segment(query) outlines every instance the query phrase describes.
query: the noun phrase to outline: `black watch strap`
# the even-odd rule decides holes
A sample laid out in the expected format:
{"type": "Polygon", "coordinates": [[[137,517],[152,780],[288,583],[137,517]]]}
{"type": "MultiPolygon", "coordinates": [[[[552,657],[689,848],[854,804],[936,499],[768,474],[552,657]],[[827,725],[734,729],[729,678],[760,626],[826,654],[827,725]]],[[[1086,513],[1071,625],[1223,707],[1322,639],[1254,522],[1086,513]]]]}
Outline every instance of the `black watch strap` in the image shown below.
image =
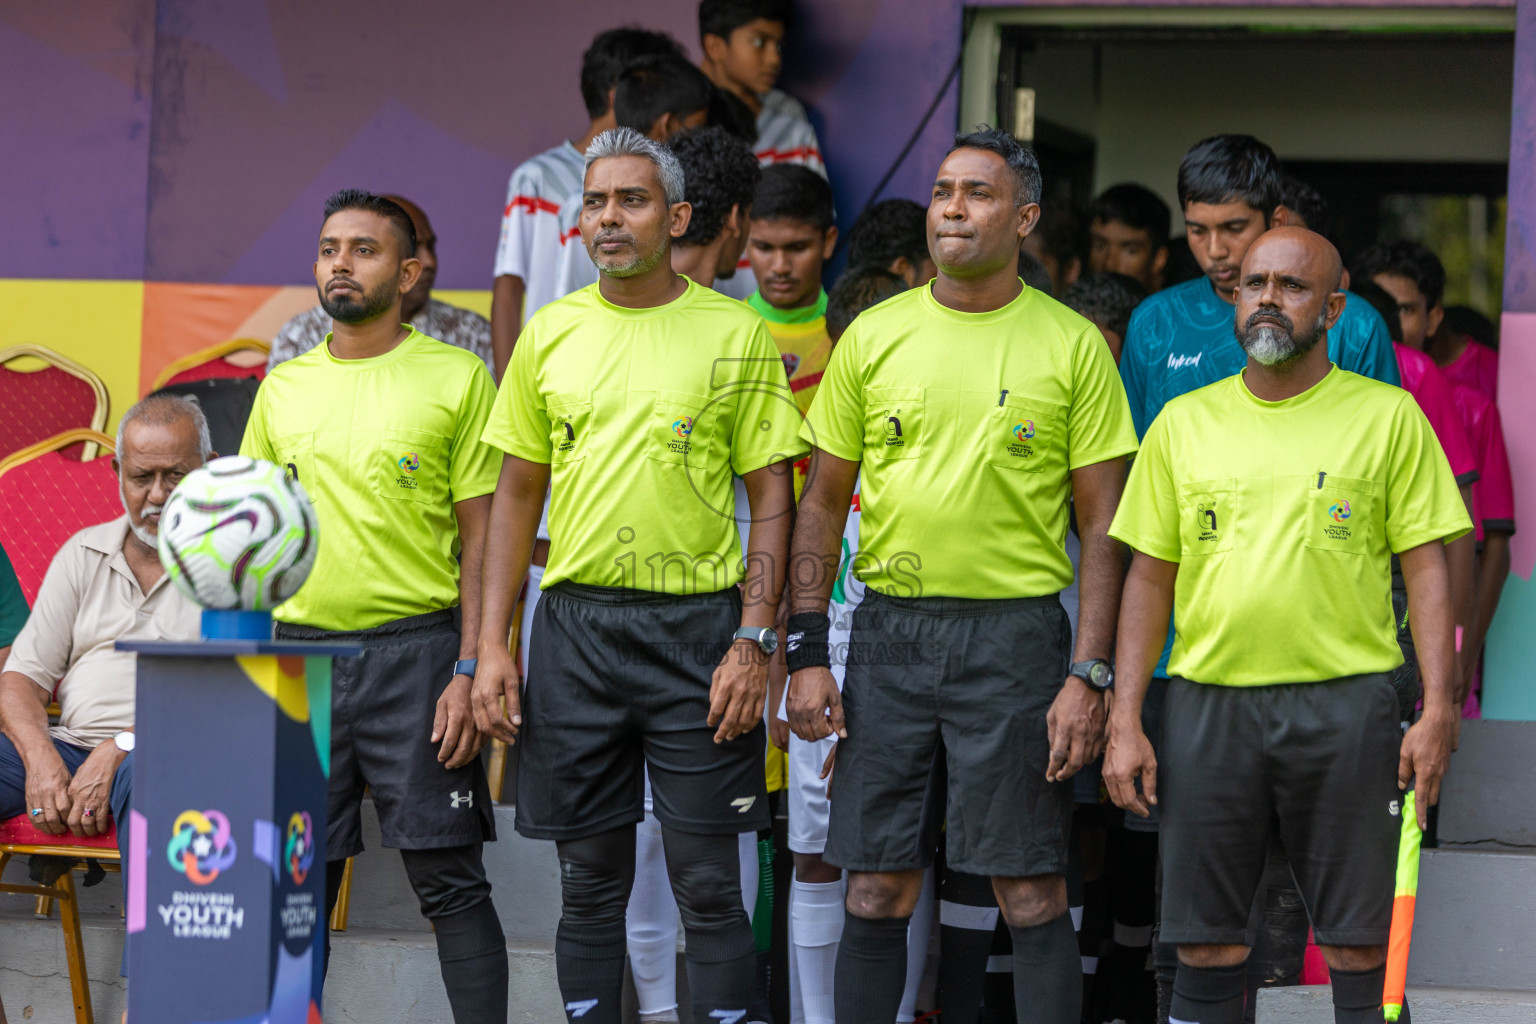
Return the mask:
{"type": "Polygon", "coordinates": [[[1114,673],[1112,664],[1104,659],[1091,659],[1086,661],[1074,663],[1070,666],[1070,674],[1083,680],[1090,688],[1103,692],[1114,688],[1114,673]]]}

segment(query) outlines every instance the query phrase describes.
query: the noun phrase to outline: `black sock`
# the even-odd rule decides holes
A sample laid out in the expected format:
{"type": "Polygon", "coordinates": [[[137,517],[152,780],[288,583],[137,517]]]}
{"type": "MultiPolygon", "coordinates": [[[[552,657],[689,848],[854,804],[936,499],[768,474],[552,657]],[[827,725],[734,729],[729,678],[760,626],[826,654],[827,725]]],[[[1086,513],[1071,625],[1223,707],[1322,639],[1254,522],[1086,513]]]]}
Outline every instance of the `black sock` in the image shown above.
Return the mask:
{"type": "Polygon", "coordinates": [[[907,932],[910,917],[870,920],[847,914],[837,956],[834,981],[834,1005],[837,1024],[890,1024],[898,1014],[905,985],[907,932]]]}
{"type": "Polygon", "coordinates": [[[694,1021],[742,1020],[751,1004],[757,966],[757,948],[751,925],[742,908],[737,920],[723,927],[709,930],[685,928],[685,960],[694,1021]],[[730,1016],[739,1011],[740,1017],[730,1016]]]}
{"type": "Polygon", "coordinates": [[[980,1020],[985,977],[999,914],[990,878],[953,871],[946,866],[940,869],[940,943],[936,993],[937,1007],[948,1024],[976,1024],[980,1020]]]}
{"type": "Polygon", "coordinates": [[[503,1024],[507,1021],[509,971],[505,937],[493,902],[487,898],[470,909],[433,919],[441,971],[456,1024],[503,1024]]]}
{"type": "Polygon", "coordinates": [[[1070,913],[1063,913],[1056,918],[1040,925],[1010,928],[1013,944],[1015,1001],[1016,1018],[1021,1024],[1078,1024],[1081,1014],[1083,988],[1080,955],[1070,913]]]}
{"type": "Polygon", "coordinates": [[[1330,970],[1335,1024],[1376,1024],[1382,1020],[1382,1004],[1386,970],[1385,963],[1373,969],[1360,971],[1330,970]]]}
{"type": "Polygon", "coordinates": [[[1182,1024],[1241,1024],[1245,1001],[1246,964],[1214,968],[1195,968],[1180,962],[1177,967],[1169,1016],[1170,1024],[1176,1021],[1182,1024]]]}
{"type": "Polygon", "coordinates": [[[330,920],[338,901],[346,864],[345,860],[326,862],[326,908],[325,917],[321,923],[324,931],[323,956],[323,977],[327,976],[331,951],[330,920]]]}
{"type": "Polygon", "coordinates": [[[1018,1024],[1015,1009],[1015,987],[1013,965],[1013,948],[1011,932],[1005,920],[999,915],[994,931],[990,954],[985,963],[984,1003],[981,1018],[982,1024],[1018,1024]]]}
{"type": "Polygon", "coordinates": [[[567,925],[563,919],[558,926],[555,946],[558,983],[569,1021],[581,1020],[582,1024],[620,1024],[622,1017],[621,1003],[626,960],[626,937],[623,919],[613,923],[583,926],[567,925]]]}

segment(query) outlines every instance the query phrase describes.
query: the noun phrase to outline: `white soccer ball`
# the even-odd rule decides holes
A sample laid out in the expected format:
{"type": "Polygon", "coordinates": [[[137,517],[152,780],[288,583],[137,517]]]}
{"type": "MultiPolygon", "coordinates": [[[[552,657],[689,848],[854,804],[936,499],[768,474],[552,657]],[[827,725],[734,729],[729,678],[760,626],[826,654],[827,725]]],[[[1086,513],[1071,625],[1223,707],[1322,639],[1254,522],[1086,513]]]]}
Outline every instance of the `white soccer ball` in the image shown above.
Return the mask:
{"type": "Polygon", "coordinates": [[[210,609],[269,610],[292,597],[304,583],[315,561],[319,540],[318,522],[308,496],[300,485],[275,464],[239,455],[216,459],[186,476],[168,499],[162,513],[158,533],[158,556],[173,584],[195,603],[210,609]]]}

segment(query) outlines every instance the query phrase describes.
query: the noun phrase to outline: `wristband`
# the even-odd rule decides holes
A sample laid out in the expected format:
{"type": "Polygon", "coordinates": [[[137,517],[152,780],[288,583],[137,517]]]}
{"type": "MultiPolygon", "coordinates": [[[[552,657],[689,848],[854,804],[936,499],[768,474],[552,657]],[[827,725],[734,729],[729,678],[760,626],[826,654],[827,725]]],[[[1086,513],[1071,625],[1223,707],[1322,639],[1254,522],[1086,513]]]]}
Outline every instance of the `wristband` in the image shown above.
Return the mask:
{"type": "Polygon", "coordinates": [[[788,632],[785,649],[786,665],[791,674],[803,668],[814,667],[830,667],[830,654],[829,643],[830,619],[826,613],[797,613],[790,616],[788,622],[788,632]]]}

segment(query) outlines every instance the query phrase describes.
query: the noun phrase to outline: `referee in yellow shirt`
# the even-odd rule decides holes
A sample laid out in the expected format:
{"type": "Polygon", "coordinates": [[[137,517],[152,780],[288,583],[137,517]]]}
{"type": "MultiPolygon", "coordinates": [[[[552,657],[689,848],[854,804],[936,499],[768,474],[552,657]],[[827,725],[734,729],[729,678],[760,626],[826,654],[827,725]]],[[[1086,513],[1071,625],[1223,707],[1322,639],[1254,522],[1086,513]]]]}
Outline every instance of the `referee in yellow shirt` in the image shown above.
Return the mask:
{"type": "Polygon", "coordinates": [[[240,453],[286,466],[312,496],[323,539],[311,574],[300,594],[277,609],[275,633],[279,639],[348,641],[362,644],[363,652],[333,665],[327,854],[327,918],[338,896],[344,860],[361,852],[361,799],[371,789],[385,847],[398,848],[423,913],[434,926],[443,978],[456,1024],[505,1024],[509,963],[482,858],[482,842],[495,839],[493,808],[479,752],[487,737],[475,727],[469,703],[478,636],[481,552],[497,468],[495,452],[479,440],[496,394],[489,373],[477,355],[427,337],[400,321],[401,300],[420,276],[412,220],[396,203],[361,190],[343,190],[328,198],[314,271],[322,305],[335,323],[325,343],[273,370],[258,392],[240,453]]]}
{"type": "Polygon", "coordinates": [[[677,156],[631,129],[599,134],[588,149],[580,223],[583,243],[600,272],[600,281],[542,308],[522,331],[484,437],[505,454],[492,508],[485,564],[483,639],[473,702],[478,726],[519,744],[517,828],[526,837],[555,840],[561,865],[562,915],[556,938],[557,971],[567,1016],[584,1024],[619,1024],[625,954],[625,912],[635,872],[636,824],[643,819],[643,767],[647,770],[684,933],[694,1021],[742,1022],[751,1001],[756,948],[742,899],[737,836],[767,827],[763,711],[792,510],[791,461],[805,451],[796,434],[800,419],[777,351],[762,320],[747,307],[672,272],[670,242],[685,232],[690,213],[677,156]],[[551,544],[534,621],[528,689],[523,694],[504,642],[549,483],[551,544]],[[735,518],[732,473],[743,477],[753,516],[744,566],[735,518]]]}
{"type": "Polygon", "coordinates": [[[1342,370],[1329,361],[1325,335],[1344,310],[1339,254],[1326,239],[1289,226],[1267,232],[1247,251],[1237,282],[1235,332],[1249,359],[1244,372],[1169,402],[1149,429],[1110,533],[1135,549],[1119,627],[1120,686],[1113,710],[1104,775],[1116,803],[1145,816],[1149,801],[1161,809],[1162,939],[1180,947],[1170,1020],[1191,1024],[1239,1024],[1244,1017],[1245,961],[1255,939],[1249,915],[1274,837],[1283,844],[1329,967],[1337,1024],[1380,1024],[1403,791],[1413,781],[1418,819],[1437,799],[1453,732],[1453,617],[1444,544],[1472,528],[1446,456],[1410,393],[1342,370]],[[1399,554],[1413,611],[1412,627],[1424,684],[1423,716],[1403,736],[1390,672],[1401,663],[1390,597],[1390,555],[1399,554]],[[1159,762],[1142,730],[1140,709],[1173,612],[1176,627],[1159,762]]]}
{"type": "Polygon", "coordinates": [[[813,459],[797,520],[791,563],[788,712],[794,732],[808,742],[838,733],[825,861],[849,871],[845,923],[836,965],[835,1006],[838,1024],[889,1024],[896,1017],[906,969],[906,931],[942,820],[947,817],[947,864],[960,872],[989,876],[1012,935],[1015,987],[1020,1021],[1077,1024],[1082,996],[1081,963],[1064,881],[1072,800],[1069,776],[1096,756],[1100,747],[1123,555],[1106,534],[1137,440],[1111,352],[1092,323],[1019,280],[1017,246],[1038,222],[1041,179],[1035,157],[1008,134],[989,129],[959,136],[937,173],[927,214],[930,249],[940,272],[932,284],[888,299],[859,316],[840,339],[802,429],[813,459]],[[829,603],[854,481],[860,480],[860,551],[851,568],[868,589],[854,616],[842,696],[829,669],[829,603]],[[1057,595],[1074,577],[1064,545],[1071,496],[1082,537],[1081,612],[1074,656],[1068,620],[1057,595]]]}

